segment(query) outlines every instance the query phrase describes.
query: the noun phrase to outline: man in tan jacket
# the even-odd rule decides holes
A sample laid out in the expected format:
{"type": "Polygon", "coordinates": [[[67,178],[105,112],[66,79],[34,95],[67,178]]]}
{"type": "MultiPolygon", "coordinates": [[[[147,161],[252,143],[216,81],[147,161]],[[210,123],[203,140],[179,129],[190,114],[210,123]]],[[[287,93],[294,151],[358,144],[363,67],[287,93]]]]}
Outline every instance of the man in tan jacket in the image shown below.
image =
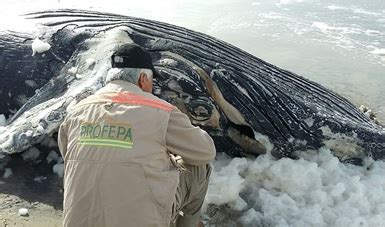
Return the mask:
{"type": "Polygon", "coordinates": [[[209,164],[215,157],[216,152],[212,139],[205,131],[192,125],[186,115],[170,104],[152,95],[152,77],[157,75],[148,52],[134,44],[126,44],[118,48],[112,57],[112,67],[107,76],[107,85],[91,96],[81,101],[70,111],[59,129],[59,147],[65,163],[64,188],[64,226],[94,227],[135,226],[194,226],[198,224],[200,212],[207,189],[211,169],[209,164]],[[181,171],[185,165],[186,171],[181,171]]]}

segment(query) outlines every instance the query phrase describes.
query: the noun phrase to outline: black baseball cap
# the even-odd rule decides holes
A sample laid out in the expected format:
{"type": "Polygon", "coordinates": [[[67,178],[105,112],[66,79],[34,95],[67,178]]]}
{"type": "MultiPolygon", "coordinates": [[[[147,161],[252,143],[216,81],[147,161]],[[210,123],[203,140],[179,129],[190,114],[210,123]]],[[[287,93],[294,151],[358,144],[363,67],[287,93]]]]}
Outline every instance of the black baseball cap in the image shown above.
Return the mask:
{"type": "Polygon", "coordinates": [[[153,65],[151,55],[144,49],[140,46],[136,44],[125,44],[121,46],[112,54],[111,60],[112,68],[141,68],[148,69],[152,70],[153,74],[153,78],[155,78],[159,76],[159,74],[155,69],[153,65]]]}

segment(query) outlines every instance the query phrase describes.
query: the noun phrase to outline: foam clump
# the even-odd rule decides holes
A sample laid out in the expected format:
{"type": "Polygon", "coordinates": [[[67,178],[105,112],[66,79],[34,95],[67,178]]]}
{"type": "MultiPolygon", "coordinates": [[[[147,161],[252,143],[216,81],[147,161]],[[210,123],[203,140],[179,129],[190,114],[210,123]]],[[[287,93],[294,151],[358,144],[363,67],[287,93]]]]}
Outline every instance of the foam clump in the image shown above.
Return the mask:
{"type": "Polygon", "coordinates": [[[46,42],[41,41],[39,38],[37,38],[33,41],[32,46],[32,52],[33,50],[32,56],[33,56],[37,53],[42,53],[47,51],[51,48],[50,44],[49,44],[46,42]]]}
{"type": "Polygon", "coordinates": [[[239,158],[221,158],[215,162],[208,193],[205,204],[225,205],[229,206],[232,210],[228,216],[234,216],[239,220],[230,220],[247,225],[258,223],[262,225],[283,226],[379,226],[385,222],[385,177],[385,163],[381,161],[366,160],[364,166],[356,166],[342,163],[326,149],[320,149],[320,151],[305,155],[297,160],[283,158],[278,160],[268,155],[262,155],[255,159],[239,158]],[[244,200],[246,204],[242,207],[231,206],[240,200],[244,200]]]}
{"type": "Polygon", "coordinates": [[[223,203],[227,203],[235,210],[241,210],[247,205],[245,201],[239,196],[239,193],[243,187],[242,185],[245,180],[239,174],[236,170],[243,169],[247,163],[247,159],[235,158],[229,162],[231,163],[224,165],[223,164],[226,160],[216,162],[213,168],[214,170],[212,174],[210,185],[209,184],[208,194],[206,198],[206,202],[210,204],[214,204],[219,205],[223,203]]]}

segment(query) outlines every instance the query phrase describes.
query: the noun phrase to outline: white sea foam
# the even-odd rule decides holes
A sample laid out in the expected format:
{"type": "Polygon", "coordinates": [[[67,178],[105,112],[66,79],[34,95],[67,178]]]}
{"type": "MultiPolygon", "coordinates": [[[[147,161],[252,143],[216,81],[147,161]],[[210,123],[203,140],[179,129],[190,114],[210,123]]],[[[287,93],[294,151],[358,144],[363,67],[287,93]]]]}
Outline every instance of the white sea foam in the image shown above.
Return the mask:
{"type": "Polygon", "coordinates": [[[301,3],[305,1],[303,0],[280,0],[279,4],[284,5],[293,4],[297,3],[301,3]]]}
{"type": "Polygon", "coordinates": [[[272,149],[273,151],[274,146],[271,142],[268,136],[262,134],[255,131],[254,130],[254,134],[255,140],[259,141],[266,149],[267,154],[268,153],[271,153],[272,149]]]}
{"type": "Polygon", "coordinates": [[[330,5],[326,7],[327,9],[334,10],[345,10],[348,8],[344,7],[343,7],[335,5],[330,5]]]}
{"type": "Polygon", "coordinates": [[[86,61],[87,68],[91,66],[93,64],[95,64],[95,59],[93,58],[88,58],[84,61],[86,61]]]}
{"type": "Polygon", "coordinates": [[[383,35],[382,34],[382,32],[375,30],[371,30],[369,29],[365,31],[365,34],[371,36],[383,35]]]}
{"type": "Polygon", "coordinates": [[[282,14],[274,12],[271,12],[267,13],[262,13],[258,15],[260,16],[267,19],[284,19],[282,14]]]}
{"type": "Polygon", "coordinates": [[[78,67],[70,67],[72,68],[68,69],[68,73],[72,74],[76,74],[78,69],[76,68],[78,67]]]}
{"type": "Polygon", "coordinates": [[[214,163],[214,171],[213,171],[208,193],[206,200],[206,204],[214,204],[219,205],[224,203],[228,204],[233,209],[238,211],[244,209],[247,204],[245,202],[240,196],[239,192],[241,191],[244,186],[242,185],[245,179],[240,176],[239,173],[240,170],[246,168],[248,160],[245,159],[235,158],[228,163],[228,160],[219,160],[214,163]],[[223,187],[229,182],[231,182],[231,187],[223,187]]]}
{"type": "Polygon", "coordinates": [[[385,48],[381,48],[383,49],[376,49],[372,51],[371,52],[371,53],[376,55],[385,56],[385,48]]]}
{"type": "MultiPolygon", "coordinates": [[[[307,3],[305,4],[312,3],[318,3],[321,1],[319,0],[280,0],[279,3],[275,4],[279,7],[282,6],[292,5],[294,4],[298,4],[307,3]]],[[[284,10],[286,9],[287,11],[286,7],[284,10]]]]}
{"type": "Polygon", "coordinates": [[[333,26],[323,22],[316,21],[311,24],[311,28],[312,27],[321,32],[322,39],[319,39],[319,42],[324,43],[330,43],[330,44],[344,49],[353,50],[358,48],[360,49],[365,48],[364,44],[357,40],[351,37],[353,35],[360,34],[358,35],[366,34],[367,31],[364,30],[358,26],[333,26]]]}
{"type": "Polygon", "coordinates": [[[320,30],[325,33],[335,32],[339,32],[335,34],[333,34],[337,37],[338,34],[356,34],[363,33],[363,31],[361,29],[352,27],[336,26],[332,26],[324,22],[313,22],[311,26],[320,30]]]}
{"type": "Polygon", "coordinates": [[[364,9],[360,8],[355,8],[354,10],[353,8],[353,13],[360,14],[375,16],[379,16],[381,14],[374,12],[368,11],[364,9]]]}
{"type": "Polygon", "coordinates": [[[312,27],[314,27],[322,31],[323,32],[325,32],[329,30],[332,30],[336,27],[330,26],[327,24],[323,22],[313,22],[312,25],[312,27]]]}
{"type": "Polygon", "coordinates": [[[47,51],[51,48],[50,44],[47,44],[49,43],[43,41],[38,38],[37,38],[33,41],[32,46],[32,52],[33,50],[32,56],[33,56],[37,53],[43,53],[47,51]]]}
{"type": "MultiPolygon", "coordinates": [[[[366,161],[363,167],[343,164],[326,149],[320,149],[318,153],[309,153],[298,160],[294,160],[285,158],[277,160],[268,155],[262,155],[255,159],[239,158],[232,159],[219,153],[218,159],[215,163],[207,197],[205,203],[205,208],[209,209],[208,203],[214,203],[218,205],[226,205],[232,210],[222,214],[222,223],[233,222],[239,223],[249,226],[256,226],[266,224],[270,226],[381,226],[385,221],[385,167],[385,163],[381,161],[366,161]],[[242,204],[236,207],[235,204],[242,204]],[[240,214],[239,209],[243,210],[240,214]]],[[[225,212],[219,209],[215,216],[210,221],[216,222],[215,218],[219,217],[218,213],[225,212]]]]}
{"type": "Polygon", "coordinates": [[[163,59],[158,62],[163,65],[172,66],[176,66],[178,62],[173,59],[167,58],[163,59]]]}

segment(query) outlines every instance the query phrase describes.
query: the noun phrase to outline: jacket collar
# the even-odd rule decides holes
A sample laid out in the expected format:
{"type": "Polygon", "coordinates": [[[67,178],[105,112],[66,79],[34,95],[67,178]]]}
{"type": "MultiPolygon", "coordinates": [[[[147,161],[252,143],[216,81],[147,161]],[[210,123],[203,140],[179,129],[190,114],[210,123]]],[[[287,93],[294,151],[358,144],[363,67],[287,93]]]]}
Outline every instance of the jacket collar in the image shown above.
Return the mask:
{"type": "Polygon", "coordinates": [[[143,91],[136,85],[132,83],[126,81],[120,80],[114,80],[110,82],[105,86],[105,87],[96,92],[96,94],[100,93],[113,92],[120,92],[127,91],[137,93],[143,93],[143,91]]]}

